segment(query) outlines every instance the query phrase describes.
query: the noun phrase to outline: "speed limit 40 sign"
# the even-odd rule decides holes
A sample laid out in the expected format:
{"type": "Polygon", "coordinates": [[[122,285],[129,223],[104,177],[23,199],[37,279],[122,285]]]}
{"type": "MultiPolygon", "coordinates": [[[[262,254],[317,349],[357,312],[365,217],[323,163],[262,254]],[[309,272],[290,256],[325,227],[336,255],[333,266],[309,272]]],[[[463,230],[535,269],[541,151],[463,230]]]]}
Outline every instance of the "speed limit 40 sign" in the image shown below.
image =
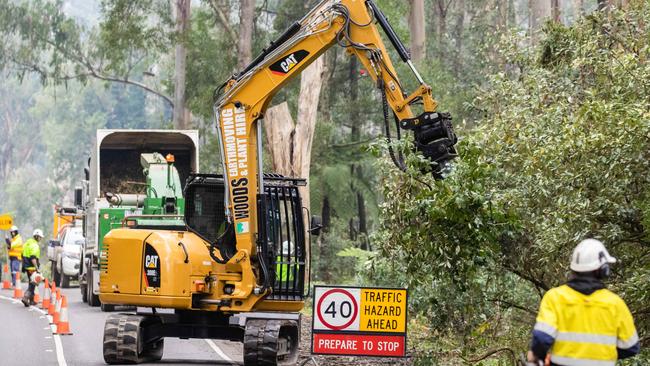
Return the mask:
{"type": "Polygon", "coordinates": [[[332,287],[314,286],[314,308],[312,332],[312,354],[337,354],[396,357],[404,356],[406,347],[407,291],[403,289],[378,288],[340,287],[332,287]]]}

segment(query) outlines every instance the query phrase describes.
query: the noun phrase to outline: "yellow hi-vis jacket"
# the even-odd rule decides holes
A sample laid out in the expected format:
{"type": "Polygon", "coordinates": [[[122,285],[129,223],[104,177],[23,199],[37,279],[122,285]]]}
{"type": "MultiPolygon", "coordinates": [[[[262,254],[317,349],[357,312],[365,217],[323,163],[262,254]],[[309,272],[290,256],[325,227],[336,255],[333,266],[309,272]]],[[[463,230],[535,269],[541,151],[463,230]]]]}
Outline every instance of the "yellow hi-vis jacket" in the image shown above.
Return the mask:
{"type": "Polygon", "coordinates": [[[588,295],[579,292],[566,285],[548,290],[542,301],[533,334],[551,337],[553,342],[550,351],[551,363],[566,366],[614,366],[618,357],[618,350],[627,350],[638,347],[639,340],[630,311],[622,299],[607,289],[599,289],[588,295]]]}
{"type": "Polygon", "coordinates": [[[11,240],[10,248],[8,254],[11,257],[15,257],[19,260],[22,260],[23,242],[22,238],[19,233],[15,236],[11,240]]]}
{"type": "Polygon", "coordinates": [[[23,251],[22,255],[24,259],[23,268],[26,270],[34,270],[36,269],[30,260],[33,258],[40,259],[40,247],[38,243],[34,238],[30,238],[25,242],[23,251]]]}

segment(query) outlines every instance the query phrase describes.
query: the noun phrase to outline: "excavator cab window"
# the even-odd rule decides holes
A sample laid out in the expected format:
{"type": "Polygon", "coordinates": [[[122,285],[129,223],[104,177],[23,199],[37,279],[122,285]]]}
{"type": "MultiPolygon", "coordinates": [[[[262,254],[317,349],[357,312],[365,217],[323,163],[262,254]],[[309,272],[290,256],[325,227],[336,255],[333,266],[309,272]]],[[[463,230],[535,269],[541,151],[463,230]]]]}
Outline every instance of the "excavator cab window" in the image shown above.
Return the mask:
{"type": "MultiPolygon", "coordinates": [[[[268,278],[267,284],[273,290],[268,299],[291,301],[301,301],[305,295],[305,280],[306,258],[306,234],[302,204],[298,189],[299,186],[305,185],[305,180],[288,178],[275,174],[264,174],[264,195],[260,197],[259,207],[264,207],[259,213],[258,218],[260,238],[266,236],[266,240],[259,241],[258,255],[265,265],[268,278]]],[[[190,176],[185,188],[185,219],[188,229],[212,244],[217,242],[227,228],[224,204],[224,181],[221,175],[197,174],[190,176]]],[[[218,247],[222,258],[229,259],[229,255],[236,253],[234,236],[225,235],[218,247]]]]}
{"type": "Polygon", "coordinates": [[[185,218],[186,224],[190,230],[194,232],[205,240],[212,243],[225,231],[226,219],[224,207],[224,183],[221,175],[196,174],[189,177],[184,191],[185,201],[185,218]]]}
{"type": "Polygon", "coordinates": [[[266,257],[273,291],[269,298],[276,300],[302,300],[305,288],[305,266],[306,262],[305,243],[305,230],[302,205],[299,193],[298,187],[305,184],[304,180],[287,178],[277,175],[265,174],[265,187],[264,204],[265,210],[264,217],[260,219],[260,223],[265,223],[265,228],[260,227],[259,233],[266,232],[267,242],[266,248],[261,249],[267,253],[266,257]]]}

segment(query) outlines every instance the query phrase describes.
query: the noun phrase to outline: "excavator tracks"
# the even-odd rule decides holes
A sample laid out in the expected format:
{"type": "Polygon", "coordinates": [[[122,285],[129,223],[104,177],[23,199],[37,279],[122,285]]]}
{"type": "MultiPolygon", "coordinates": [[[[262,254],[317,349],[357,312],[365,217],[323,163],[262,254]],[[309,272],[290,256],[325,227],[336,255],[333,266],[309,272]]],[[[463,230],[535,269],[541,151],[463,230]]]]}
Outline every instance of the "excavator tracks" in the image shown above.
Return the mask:
{"type": "Polygon", "coordinates": [[[162,338],[152,341],[147,342],[143,339],[144,329],[160,321],[157,317],[126,314],[113,314],[108,317],[105,324],[103,346],[103,354],[105,362],[109,364],[136,364],[148,361],[157,361],[162,359],[164,347],[164,339],[162,338]]]}
{"type": "Polygon", "coordinates": [[[251,366],[255,365],[264,366],[276,366],[295,365],[298,358],[300,333],[298,323],[292,320],[264,319],[251,319],[246,322],[244,338],[244,366],[251,366]]]}

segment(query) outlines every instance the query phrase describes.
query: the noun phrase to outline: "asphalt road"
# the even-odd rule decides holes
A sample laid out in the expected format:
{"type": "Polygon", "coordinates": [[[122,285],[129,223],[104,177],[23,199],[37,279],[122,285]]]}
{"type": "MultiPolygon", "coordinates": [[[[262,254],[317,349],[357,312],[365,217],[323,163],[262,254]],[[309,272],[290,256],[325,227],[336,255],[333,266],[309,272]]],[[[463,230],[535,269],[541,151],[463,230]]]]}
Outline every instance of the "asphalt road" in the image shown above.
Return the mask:
{"type": "MultiPolygon", "coordinates": [[[[70,324],[72,335],[53,335],[46,316],[36,307],[25,308],[21,302],[11,299],[13,291],[0,289],[0,365],[17,366],[55,365],[59,366],[86,365],[106,365],[103,360],[102,345],[104,322],[109,313],[104,313],[98,307],[92,308],[82,302],[79,288],[71,288],[62,290],[68,298],[70,324]]],[[[162,365],[242,365],[242,344],[227,341],[195,339],[185,340],[166,338],[163,359],[155,364],[162,365]]]]}

